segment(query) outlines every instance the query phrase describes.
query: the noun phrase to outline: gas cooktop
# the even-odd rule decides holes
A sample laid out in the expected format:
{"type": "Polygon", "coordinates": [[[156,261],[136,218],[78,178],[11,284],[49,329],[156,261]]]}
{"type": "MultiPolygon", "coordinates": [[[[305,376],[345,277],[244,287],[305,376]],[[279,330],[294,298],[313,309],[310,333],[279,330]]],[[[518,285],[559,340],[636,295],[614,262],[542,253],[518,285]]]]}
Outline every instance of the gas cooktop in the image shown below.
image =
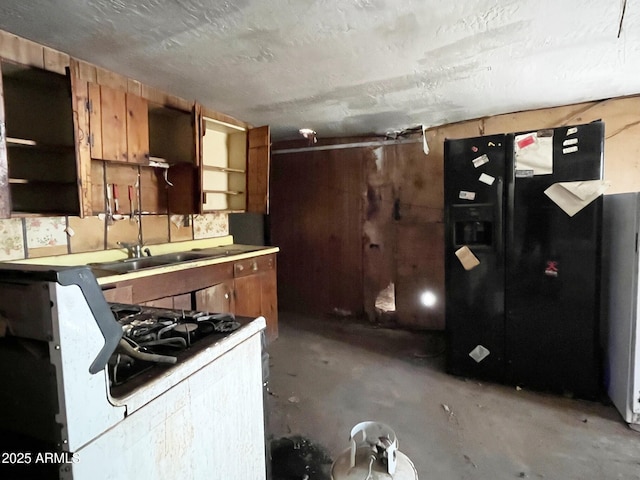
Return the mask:
{"type": "Polygon", "coordinates": [[[109,303],[111,310],[123,330],[123,336],[116,351],[112,354],[108,364],[108,369],[112,395],[117,396],[131,390],[123,387],[133,383],[132,388],[151,379],[158,370],[177,363],[199,350],[203,344],[209,345],[213,341],[240,328],[241,324],[232,313],[212,313],[200,311],[191,311],[115,303],[109,303]]]}

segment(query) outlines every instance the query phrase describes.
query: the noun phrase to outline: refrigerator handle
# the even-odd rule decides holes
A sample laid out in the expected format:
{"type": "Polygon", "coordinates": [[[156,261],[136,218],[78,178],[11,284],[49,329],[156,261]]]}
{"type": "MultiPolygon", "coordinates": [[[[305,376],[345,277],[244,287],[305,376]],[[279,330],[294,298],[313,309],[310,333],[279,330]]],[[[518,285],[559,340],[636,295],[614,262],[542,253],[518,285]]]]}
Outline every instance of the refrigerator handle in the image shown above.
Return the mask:
{"type": "Polygon", "coordinates": [[[501,265],[504,261],[503,257],[504,251],[503,229],[504,217],[503,203],[504,195],[504,182],[502,177],[497,177],[497,199],[496,203],[497,207],[496,217],[494,223],[496,226],[495,232],[496,236],[495,246],[496,244],[496,257],[501,265]]]}

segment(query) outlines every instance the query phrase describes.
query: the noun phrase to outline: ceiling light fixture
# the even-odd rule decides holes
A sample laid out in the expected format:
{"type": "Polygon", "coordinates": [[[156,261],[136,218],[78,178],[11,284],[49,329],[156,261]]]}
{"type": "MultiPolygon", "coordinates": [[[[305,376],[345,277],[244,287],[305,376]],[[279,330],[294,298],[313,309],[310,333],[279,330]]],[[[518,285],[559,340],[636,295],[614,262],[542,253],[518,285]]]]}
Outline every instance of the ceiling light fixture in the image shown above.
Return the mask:
{"type": "Polygon", "coordinates": [[[314,144],[317,143],[316,133],[313,129],[307,128],[302,128],[298,130],[300,134],[307,139],[308,139],[310,144],[314,144]]]}

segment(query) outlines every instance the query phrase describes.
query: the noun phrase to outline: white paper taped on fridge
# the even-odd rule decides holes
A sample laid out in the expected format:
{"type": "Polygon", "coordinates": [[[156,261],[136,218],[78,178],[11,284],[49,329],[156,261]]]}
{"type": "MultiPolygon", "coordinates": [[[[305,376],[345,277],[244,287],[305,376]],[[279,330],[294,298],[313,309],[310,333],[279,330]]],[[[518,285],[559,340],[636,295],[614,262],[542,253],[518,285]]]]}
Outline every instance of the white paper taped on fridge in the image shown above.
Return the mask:
{"type": "Polygon", "coordinates": [[[587,181],[565,182],[554,183],[543,192],[568,215],[571,217],[580,211],[605,192],[609,185],[609,183],[599,180],[591,180],[587,181]]]}
{"type": "Polygon", "coordinates": [[[476,195],[476,193],[474,192],[464,191],[460,191],[459,193],[459,197],[460,199],[469,200],[474,200],[476,195]]]}
{"type": "Polygon", "coordinates": [[[534,175],[548,175],[553,173],[553,130],[542,130],[537,132],[533,132],[515,136],[515,161],[517,170],[532,170],[534,175]]]}

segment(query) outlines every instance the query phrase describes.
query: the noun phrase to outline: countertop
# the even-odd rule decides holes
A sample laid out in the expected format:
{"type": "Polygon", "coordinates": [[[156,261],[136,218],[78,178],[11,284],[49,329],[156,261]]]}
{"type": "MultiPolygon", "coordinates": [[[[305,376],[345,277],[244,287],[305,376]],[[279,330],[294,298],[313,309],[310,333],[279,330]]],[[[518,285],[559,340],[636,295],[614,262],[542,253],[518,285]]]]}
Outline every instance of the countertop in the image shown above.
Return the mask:
{"type": "Polygon", "coordinates": [[[64,266],[79,266],[90,265],[99,285],[105,285],[126,280],[141,278],[158,274],[185,270],[209,265],[235,261],[279,252],[279,248],[271,246],[257,246],[237,244],[233,243],[233,237],[229,236],[154,245],[144,245],[149,248],[153,256],[158,255],[219,247],[225,247],[235,250],[247,250],[221,257],[203,258],[141,269],[123,273],[118,273],[100,269],[99,263],[115,262],[127,259],[127,249],[118,249],[35,258],[11,261],[6,263],[19,264],[64,266]]]}

